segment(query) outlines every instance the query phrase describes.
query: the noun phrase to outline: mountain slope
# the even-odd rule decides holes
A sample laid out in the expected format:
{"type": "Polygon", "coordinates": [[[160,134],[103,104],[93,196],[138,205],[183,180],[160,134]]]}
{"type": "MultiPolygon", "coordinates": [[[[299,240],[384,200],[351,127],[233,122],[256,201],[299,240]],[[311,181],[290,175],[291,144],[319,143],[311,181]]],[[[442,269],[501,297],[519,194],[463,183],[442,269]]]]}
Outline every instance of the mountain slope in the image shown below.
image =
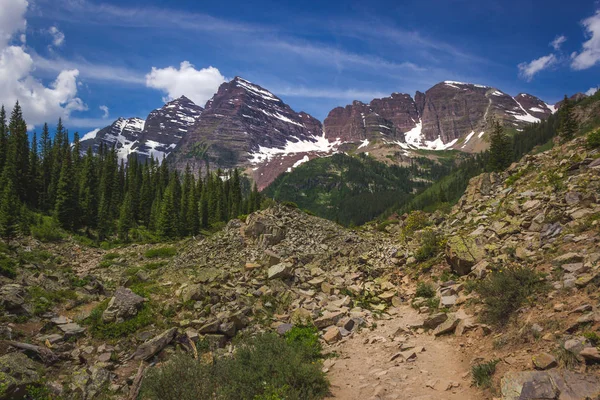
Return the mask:
{"type": "Polygon", "coordinates": [[[81,149],[84,154],[90,146],[93,152],[97,154],[101,145],[105,145],[109,148],[115,147],[118,152],[119,158],[124,159],[130,154],[132,148],[141,136],[145,125],[145,121],[139,118],[119,118],[109,126],[95,132],[91,132],[83,137],[81,141],[81,149]]]}

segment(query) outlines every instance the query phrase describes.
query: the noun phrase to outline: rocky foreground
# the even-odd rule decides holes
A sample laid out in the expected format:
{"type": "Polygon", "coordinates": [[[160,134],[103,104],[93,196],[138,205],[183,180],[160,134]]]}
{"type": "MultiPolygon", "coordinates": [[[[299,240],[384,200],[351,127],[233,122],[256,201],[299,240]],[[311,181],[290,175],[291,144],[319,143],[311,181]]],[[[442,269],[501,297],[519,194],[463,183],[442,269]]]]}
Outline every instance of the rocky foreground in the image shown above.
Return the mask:
{"type": "Polygon", "coordinates": [[[465,196],[450,214],[428,214],[415,229],[413,215],[351,231],[293,208],[278,206],[252,214],[244,221],[234,220],[213,236],[164,245],[135,245],[109,250],[90,248],[71,239],[60,243],[41,243],[28,238],[12,242],[13,248],[3,247],[0,262],[19,261],[15,277],[0,277],[0,302],[3,312],[0,328],[0,398],[19,398],[31,384],[43,382],[51,392],[70,399],[127,398],[135,394],[142,372],[167,359],[178,348],[194,353],[198,342],[209,343],[209,358],[236,351],[231,339],[238,334],[272,330],[283,334],[295,324],[313,323],[319,329],[326,351],[335,355],[325,361],[335,398],[401,399],[407,394],[420,399],[579,399],[600,397],[598,334],[600,314],[597,308],[600,277],[599,223],[600,153],[586,150],[581,139],[526,158],[503,174],[485,174],[473,179],[465,196]],[[541,273],[546,289],[518,308],[507,323],[495,325],[484,319],[486,304],[474,287],[505,268],[525,266],[541,273]],[[490,385],[474,386],[471,367],[494,361],[490,385]],[[432,231],[437,239],[430,252],[423,249],[432,231]]]}

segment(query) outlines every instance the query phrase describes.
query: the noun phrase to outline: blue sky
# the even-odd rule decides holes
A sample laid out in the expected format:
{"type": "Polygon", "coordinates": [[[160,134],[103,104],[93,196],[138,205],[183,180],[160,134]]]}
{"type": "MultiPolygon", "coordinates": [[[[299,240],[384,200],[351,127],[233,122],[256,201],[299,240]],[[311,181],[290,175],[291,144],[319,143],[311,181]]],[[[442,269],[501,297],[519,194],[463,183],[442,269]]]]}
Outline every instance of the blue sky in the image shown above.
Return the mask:
{"type": "Polygon", "coordinates": [[[515,96],[519,92],[531,93],[550,103],[560,100],[565,93],[584,92],[600,84],[600,5],[597,1],[478,1],[474,0],[356,1],[230,1],[226,2],[137,0],[0,0],[0,22],[10,6],[15,5],[15,16],[26,7],[22,17],[26,24],[4,29],[4,35],[10,37],[0,49],[8,60],[8,48],[32,62],[25,77],[0,69],[0,101],[8,104],[21,95],[19,80],[34,86],[29,95],[38,89],[42,95],[23,101],[35,128],[43,120],[64,116],[71,131],[84,132],[107,125],[118,116],[146,117],[149,111],[162,105],[164,100],[184,94],[202,104],[223,80],[239,75],[272,91],[297,111],[303,110],[322,120],[333,107],[350,103],[354,99],[366,101],[395,92],[414,94],[416,90],[424,91],[439,81],[452,80],[488,84],[515,96]],[[47,94],[48,100],[41,107],[35,100],[47,94]],[[553,48],[551,41],[564,36],[553,48]]]}

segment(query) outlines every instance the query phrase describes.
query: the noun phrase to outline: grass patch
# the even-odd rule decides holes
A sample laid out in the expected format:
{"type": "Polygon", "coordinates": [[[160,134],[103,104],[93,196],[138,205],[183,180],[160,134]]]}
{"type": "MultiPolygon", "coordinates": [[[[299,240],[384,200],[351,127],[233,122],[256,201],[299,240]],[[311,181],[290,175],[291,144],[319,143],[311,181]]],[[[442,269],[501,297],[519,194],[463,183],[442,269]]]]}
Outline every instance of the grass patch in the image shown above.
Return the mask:
{"type": "Polygon", "coordinates": [[[491,387],[492,381],[492,377],[496,371],[496,367],[500,360],[492,360],[487,362],[478,364],[473,366],[471,372],[474,385],[478,387],[487,388],[491,387]]]}
{"type": "Polygon", "coordinates": [[[421,211],[412,211],[407,217],[404,222],[401,232],[401,238],[404,240],[411,238],[414,233],[419,230],[424,228],[430,224],[429,218],[425,212],[421,211]]]}
{"type": "Polygon", "coordinates": [[[148,250],[144,253],[144,257],[151,258],[165,258],[172,257],[176,255],[177,251],[174,247],[166,246],[164,247],[153,248],[148,250]]]}
{"type": "Polygon", "coordinates": [[[121,256],[117,253],[111,252],[112,253],[108,253],[103,256],[103,260],[108,261],[114,260],[120,257],[121,256]]]}
{"type": "Polygon", "coordinates": [[[565,368],[570,369],[574,368],[579,365],[580,361],[577,355],[573,352],[565,348],[564,345],[560,345],[555,352],[556,358],[561,366],[565,368]]]}
{"type": "Polygon", "coordinates": [[[263,334],[241,341],[232,357],[218,358],[212,363],[208,364],[193,359],[187,355],[176,355],[170,361],[159,368],[152,368],[143,382],[142,397],[153,400],[187,400],[204,399],[227,400],[315,400],[324,398],[328,391],[328,384],[320,363],[314,361],[314,348],[303,339],[296,341],[298,337],[305,338],[306,331],[297,331],[299,336],[294,335],[294,339],[283,338],[273,334],[263,334]]]}
{"type": "Polygon", "coordinates": [[[546,283],[542,280],[543,276],[531,268],[527,267],[508,267],[491,273],[486,279],[481,281],[476,285],[475,290],[480,296],[485,307],[483,315],[483,320],[488,323],[498,326],[505,325],[508,321],[513,313],[521,307],[535,295],[545,289],[546,283]]]}
{"type": "Polygon", "coordinates": [[[583,335],[586,339],[590,341],[591,344],[595,347],[600,345],[600,335],[597,333],[593,331],[587,331],[583,333],[583,335]]]}
{"type": "Polygon", "coordinates": [[[33,306],[33,312],[35,315],[39,315],[49,311],[51,307],[66,300],[73,300],[77,298],[76,292],[72,290],[68,290],[48,291],[38,286],[30,286],[28,289],[28,300],[33,306]]]}
{"type": "Polygon", "coordinates": [[[102,319],[102,315],[108,306],[109,300],[107,299],[96,306],[85,321],[85,324],[89,326],[89,331],[94,338],[105,339],[115,339],[132,334],[144,327],[156,322],[155,316],[151,309],[151,305],[146,302],[136,316],[119,323],[112,322],[106,324],[102,319]]]}
{"type": "Polygon", "coordinates": [[[15,278],[17,274],[17,269],[16,271],[17,264],[14,260],[0,253],[0,275],[4,276],[11,279],[15,278]]]}
{"type": "Polygon", "coordinates": [[[595,130],[597,131],[592,132],[587,136],[586,143],[589,148],[595,148],[600,147],[600,129],[595,130]]]}

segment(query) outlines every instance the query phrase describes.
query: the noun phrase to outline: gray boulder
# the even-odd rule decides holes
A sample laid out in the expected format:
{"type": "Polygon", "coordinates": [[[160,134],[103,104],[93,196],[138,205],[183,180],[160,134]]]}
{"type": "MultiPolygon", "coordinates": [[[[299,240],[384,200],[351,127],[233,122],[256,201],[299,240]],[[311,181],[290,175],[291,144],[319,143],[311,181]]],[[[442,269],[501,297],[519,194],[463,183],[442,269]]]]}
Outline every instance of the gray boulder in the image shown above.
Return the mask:
{"type": "Polygon", "coordinates": [[[41,377],[38,372],[42,370],[42,365],[36,363],[20,352],[15,352],[4,355],[0,357],[0,398],[5,399],[16,399],[21,398],[26,394],[27,386],[36,384],[40,381],[41,377]]]}
{"type": "Polygon", "coordinates": [[[141,344],[136,350],[132,357],[136,360],[147,360],[157,354],[173,340],[177,332],[177,328],[171,328],[145,343],[141,344]]]}
{"type": "Polygon", "coordinates": [[[120,321],[135,316],[141,308],[145,300],[144,298],[136,294],[128,288],[119,287],[110,301],[107,308],[103,313],[102,317],[104,322],[111,322],[120,321]]]}

